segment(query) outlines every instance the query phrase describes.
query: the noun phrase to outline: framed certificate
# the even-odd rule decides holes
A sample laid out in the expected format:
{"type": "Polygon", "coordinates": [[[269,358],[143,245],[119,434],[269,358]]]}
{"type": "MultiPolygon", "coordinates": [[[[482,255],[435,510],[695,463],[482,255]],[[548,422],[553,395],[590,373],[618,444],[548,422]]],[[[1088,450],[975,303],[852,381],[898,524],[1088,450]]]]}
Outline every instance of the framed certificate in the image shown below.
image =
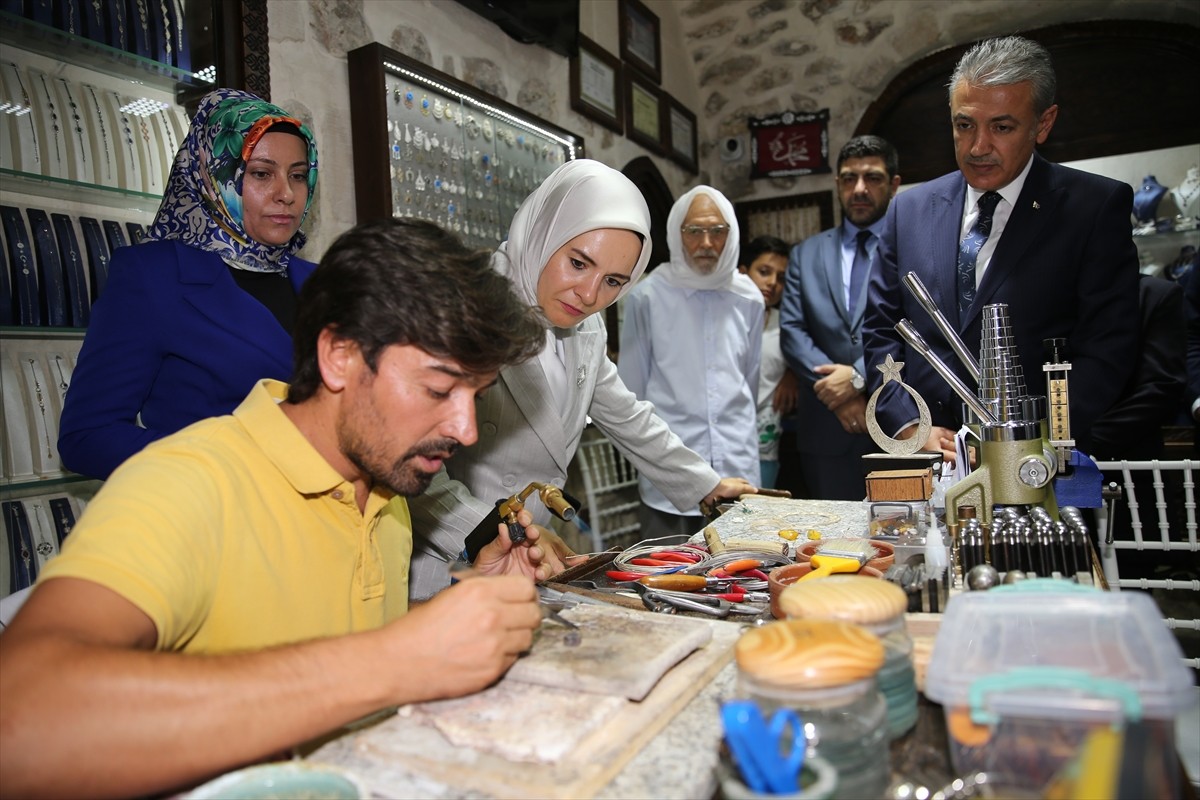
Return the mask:
{"type": "Polygon", "coordinates": [[[659,17],[639,0],[618,0],[618,12],[620,39],[620,53],[622,60],[638,69],[656,84],[661,83],[661,42],[659,17]]]}
{"type": "Polygon", "coordinates": [[[626,71],[625,76],[625,131],[627,137],[656,153],[663,153],[663,112],[664,106],[663,97],[659,89],[632,71],[626,71]]]}
{"type": "Polygon", "coordinates": [[[667,145],[666,150],[670,158],[694,174],[698,172],[697,153],[697,124],[695,114],[671,97],[667,105],[667,122],[666,127],[667,145]]]}
{"type": "Polygon", "coordinates": [[[624,133],[624,99],[621,62],[583,34],[578,35],[578,54],[570,60],[570,102],[573,110],[619,133],[624,133]]]}

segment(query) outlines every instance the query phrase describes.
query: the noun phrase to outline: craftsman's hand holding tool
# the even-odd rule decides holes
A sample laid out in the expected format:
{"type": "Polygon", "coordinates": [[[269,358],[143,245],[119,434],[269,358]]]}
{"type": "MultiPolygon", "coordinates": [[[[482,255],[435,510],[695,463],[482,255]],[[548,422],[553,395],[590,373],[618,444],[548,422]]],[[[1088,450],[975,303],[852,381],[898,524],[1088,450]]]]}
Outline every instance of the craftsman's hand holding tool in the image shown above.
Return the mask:
{"type": "Polygon", "coordinates": [[[484,575],[516,574],[525,576],[536,581],[544,580],[566,568],[561,557],[553,546],[543,547],[543,539],[548,533],[542,528],[533,524],[530,512],[523,508],[514,514],[515,524],[521,526],[523,533],[519,541],[514,542],[508,530],[513,524],[503,522],[498,525],[498,536],[480,551],[474,563],[475,570],[484,575]]]}
{"type": "Polygon", "coordinates": [[[533,582],[522,575],[483,576],[476,570],[467,569],[453,573],[457,582],[390,625],[374,633],[395,651],[391,655],[397,682],[403,682],[407,702],[457,696],[485,688],[501,676],[532,643],[532,632],[541,624],[543,616],[533,582]],[[415,640],[423,643],[419,649],[410,647],[415,640]]]}

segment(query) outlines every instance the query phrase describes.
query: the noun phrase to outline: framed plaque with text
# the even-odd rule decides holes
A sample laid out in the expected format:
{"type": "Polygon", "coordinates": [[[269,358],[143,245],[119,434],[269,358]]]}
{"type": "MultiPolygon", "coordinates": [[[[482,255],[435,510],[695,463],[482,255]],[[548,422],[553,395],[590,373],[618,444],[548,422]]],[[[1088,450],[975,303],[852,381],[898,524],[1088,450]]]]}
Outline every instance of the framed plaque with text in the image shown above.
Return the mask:
{"type": "Polygon", "coordinates": [[[625,72],[625,116],[626,120],[625,131],[627,137],[656,153],[664,153],[663,119],[664,99],[659,89],[631,70],[625,72]]]}
{"type": "Polygon", "coordinates": [[[583,34],[578,35],[578,54],[570,60],[570,103],[573,110],[620,133],[624,133],[624,88],[621,80],[622,66],[620,61],[583,34]]]}
{"type": "Polygon", "coordinates": [[[671,97],[667,105],[667,122],[666,126],[667,144],[667,153],[670,158],[694,174],[698,172],[697,153],[697,124],[695,114],[671,97]]]}
{"type": "Polygon", "coordinates": [[[656,84],[661,83],[661,47],[660,24],[658,16],[639,0],[618,0],[618,12],[620,39],[620,54],[622,59],[642,72],[656,84]]]}

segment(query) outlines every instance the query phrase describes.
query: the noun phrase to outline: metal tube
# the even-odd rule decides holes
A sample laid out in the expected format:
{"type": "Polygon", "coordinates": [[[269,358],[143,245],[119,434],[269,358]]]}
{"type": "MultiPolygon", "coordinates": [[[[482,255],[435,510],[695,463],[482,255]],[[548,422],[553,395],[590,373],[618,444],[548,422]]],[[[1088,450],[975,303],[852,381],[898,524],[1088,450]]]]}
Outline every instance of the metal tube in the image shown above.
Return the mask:
{"type": "Polygon", "coordinates": [[[925,358],[960,398],[985,423],[995,424],[998,420],[996,416],[974,395],[958,377],[930,348],[908,319],[903,319],[894,327],[906,342],[925,358]]]}
{"type": "Polygon", "coordinates": [[[915,272],[909,271],[902,280],[905,285],[930,316],[947,342],[978,385],[981,377],[981,369],[976,359],[967,349],[962,341],[939,308],[935,304],[932,297],[915,272]]]}

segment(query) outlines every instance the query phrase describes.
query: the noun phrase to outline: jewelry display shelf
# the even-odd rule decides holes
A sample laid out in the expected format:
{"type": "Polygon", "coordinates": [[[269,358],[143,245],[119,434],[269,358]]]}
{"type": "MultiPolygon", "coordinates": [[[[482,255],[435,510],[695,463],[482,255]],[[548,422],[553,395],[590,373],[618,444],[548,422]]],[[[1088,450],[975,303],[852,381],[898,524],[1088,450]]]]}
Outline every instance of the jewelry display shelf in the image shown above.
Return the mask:
{"type": "Polygon", "coordinates": [[[91,183],[82,182],[8,169],[0,168],[0,179],[3,183],[5,192],[19,193],[62,201],[81,202],[89,205],[117,209],[131,210],[151,214],[155,213],[161,201],[160,195],[91,183]]]}
{"type": "Polygon", "coordinates": [[[69,340],[81,342],[85,334],[85,329],[70,327],[38,327],[16,326],[0,326],[0,341],[25,339],[38,341],[55,340],[69,340]]]}
{"type": "Polygon", "coordinates": [[[1161,277],[1174,277],[1167,274],[1169,269],[1176,268],[1176,263],[1182,256],[1182,251],[1187,247],[1200,248],[1200,229],[1195,228],[1188,230],[1173,230],[1132,236],[1138,251],[1142,272],[1161,277]]]}
{"type": "Polygon", "coordinates": [[[55,476],[37,476],[30,478],[11,479],[6,477],[0,479],[0,497],[7,499],[20,499],[24,497],[77,485],[92,483],[98,488],[102,481],[72,473],[55,476]]]}
{"type": "MultiPolygon", "coordinates": [[[[179,68],[30,20],[6,11],[0,11],[0,44],[38,54],[56,61],[65,61],[93,72],[177,94],[212,88],[212,82],[198,77],[196,73],[179,68]]],[[[11,58],[11,52],[5,52],[5,58],[11,58]]]]}
{"type": "Polygon", "coordinates": [[[429,220],[455,232],[468,245],[492,250],[505,239],[514,212],[527,195],[560,164],[583,156],[584,139],[500,99],[376,43],[349,52],[348,59],[357,215],[360,222],[397,215],[429,220]]]}

